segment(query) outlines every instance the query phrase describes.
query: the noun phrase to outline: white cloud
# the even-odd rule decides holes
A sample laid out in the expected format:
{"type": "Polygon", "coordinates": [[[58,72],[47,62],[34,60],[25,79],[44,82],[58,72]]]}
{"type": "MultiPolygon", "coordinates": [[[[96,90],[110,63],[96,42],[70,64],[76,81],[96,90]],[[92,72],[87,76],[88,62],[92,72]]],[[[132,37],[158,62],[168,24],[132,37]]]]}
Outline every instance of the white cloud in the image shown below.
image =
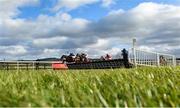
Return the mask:
{"type": "Polygon", "coordinates": [[[93,4],[97,3],[101,3],[103,7],[108,7],[113,4],[115,4],[115,1],[117,0],[58,0],[57,4],[53,8],[52,10],[54,11],[58,11],[62,9],[69,10],[77,9],[78,8],[82,6],[93,4]]]}
{"type": "Polygon", "coordinates": [[[109,41],[105,39],[99,39],[98,38],[97,43],[93,44],[88,46],[88,48],[92,48],[95,49],[93,48],[98,49],[102,49],[103,47],[103,49],[108,47],[109,43],[109,41]]]}
{"type": "Polygon", "coordinates": [[[45,15],[41,15],[36,19],[38,20],[33,21],[18,19],[5,19],[3,22],[3,26],[1,30],[0,31],[0,35],[2,35],[6,37],[9,37],[14,38],[12,37],[26,38],[45,37],[55,36],[60,35],[66,35],[79,34],[79,33],[84,31],[89,23],[89,21],[84,19],[78,18],[76,18],[72,19],[70,15],[66,13],[61,13],[63,14],[57,14],[57,15],[52,17],[45,15]]]}
{"type": "Polygon", "coordinates": [[[44,49],[42,55],[40,56],[44,57],[42,56],[46,57],[59,56],[60,58],[60,52],[62,52],[58,49],[44,49]]]}
{"type": "Polygon", "coordinates": [[[149,47],[147,46],[142,45],[137,48],[145,51],[150,51],[148,52],[153,51],[155,52],[156,48],[152,47],[149,47]]]}
{"type": "Polygon", "coordinates": [[[33,43],[35,46],[43,48],[50,47],[58,46],[64,44],[64,42],[68,39],[66,37],[60,36],[59,37],[47,38],[37,39],[33,40],[33,43]]]}
{"type": "Polygon", "coordinates": [[[109,17],[111,15],[119,15],[124,13],[125,11],[121,9],[117,10],[113,10],[108,13],[109,17]]]}
{"type": "Polygon", "coordinates": [[[102,0],[102,6],[107,7],[108,7],[116,2],[114,1],[116,0],[102,0]]]}
{"type": "Polygon", "coordinates": [[[54,11],[58,11],[59,9],[64,8],[70,10],[75,9],[79,7],[84,5],[91,4],[98,2],[100,0],[58,0],[58,1],[57,5],[53,8],[54,11]]]}
{"type": "Polygon", "coordinates": [[[0,5],[1,3],[0,10],[0,17],[3,19],[10,17],[13,17],[19,14],[17,13],[21,13],[20,12],[17,8],[22,6],[29,5],[37,5],[39,2],[39,0],[0,0],[0,5]]]}
{"type": "Polygon", "coordinates": [[[24,47],[20,45],[15,45],[17,46],[0,46],[1,53],[14,56],[19,55],[23,55],[27,53],[26,47],[25,49],[24,47]],[[3,52],[2,53],[2,51],[3,51],[3,52]]]}

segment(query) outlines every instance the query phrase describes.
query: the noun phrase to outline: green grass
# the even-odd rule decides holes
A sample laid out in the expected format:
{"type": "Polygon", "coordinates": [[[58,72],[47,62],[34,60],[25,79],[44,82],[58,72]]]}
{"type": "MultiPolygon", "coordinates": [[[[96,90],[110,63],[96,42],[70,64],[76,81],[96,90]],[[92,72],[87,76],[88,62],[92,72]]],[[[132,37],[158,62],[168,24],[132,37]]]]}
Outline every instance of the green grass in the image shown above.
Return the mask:
{"type": "Polygon", "coordinates": [[[21,71],[17,72],[16,70],[12,71],[0,71],[0,106],[57,106],[94,106],[99,107],[103,106],[116,107],[125,107],[140,106],[149,107],[154,106],[158,107],[162,106],[175,107],[180,107],[180,67],[174,68],[146,68],[130,69],[90,70],[79,70],[57,71],[48,70],[30,71],[21,71]]]}

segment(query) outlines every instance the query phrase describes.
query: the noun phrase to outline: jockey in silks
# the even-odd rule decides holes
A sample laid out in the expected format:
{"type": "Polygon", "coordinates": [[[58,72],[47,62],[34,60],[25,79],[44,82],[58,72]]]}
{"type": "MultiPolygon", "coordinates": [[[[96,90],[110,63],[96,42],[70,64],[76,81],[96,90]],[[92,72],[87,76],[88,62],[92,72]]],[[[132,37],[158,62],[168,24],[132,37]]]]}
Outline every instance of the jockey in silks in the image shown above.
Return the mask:
{"type": "Polygon", "coordinates": [[[105,60],[112,60],[112,59],[111,55],[107,54],[106,55],[105,60]]]}

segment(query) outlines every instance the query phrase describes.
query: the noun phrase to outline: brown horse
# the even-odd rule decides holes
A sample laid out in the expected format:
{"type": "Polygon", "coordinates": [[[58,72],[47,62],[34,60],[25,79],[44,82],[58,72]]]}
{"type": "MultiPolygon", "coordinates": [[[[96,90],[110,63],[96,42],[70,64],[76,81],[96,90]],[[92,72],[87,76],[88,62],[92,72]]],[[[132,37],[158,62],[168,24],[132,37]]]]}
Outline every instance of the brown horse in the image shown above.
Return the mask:
{"type": "Polygon", "coordinates": [[[81,63],[81,55],[79,54],[77,54],[75,58],[75,62],[77,63],[81,63]]]}
{"type": "Polygon", "coordinates": [[[87,57],[87,54],[83,53],[81,55],[81,61],[82,63],[86,63],[90,61],[89,60],[87,57]]]}
{"type": "Polygon", "coordinates": [[[78,63],[86,63],[90,60],[88,59],[86,54],[82,53],[83,54],[77,54],[75,58],[75,62],[78,63]]]}
{"type": "Polygon", "coordinates": [[[60,59],[62,61],[64,62],[62,63],[67,62],[75,62],[75,58],[74,60],[73,56],[69,55],[70,56],[64,55],[62,55],[60,59]]]}

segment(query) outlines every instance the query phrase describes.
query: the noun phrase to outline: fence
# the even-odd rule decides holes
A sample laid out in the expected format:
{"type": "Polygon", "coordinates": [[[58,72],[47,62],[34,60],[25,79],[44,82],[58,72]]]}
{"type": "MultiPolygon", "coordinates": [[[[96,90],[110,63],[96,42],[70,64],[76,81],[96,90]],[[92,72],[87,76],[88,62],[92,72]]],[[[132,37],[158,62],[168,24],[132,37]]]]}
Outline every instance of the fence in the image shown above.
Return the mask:
{"type": "Polygon", "coordinates": [[[71,69],[104,69],[119,68],[130,68],[133,66],[129,64],[128,65],[127,67],[124,63],[124,60],[122,59],[112,59],[114,60],[100,61],[94,61],[86,63],[77,63],[67,64],[68,68],[71,69]]]}
{"type": "Polygon", "coordinates": [[[133,49],[130,50],[129,61],[133,63],[136,66],[176,66],[176,59],[174,55],[159,53],[155,52],[145,51],[133,48],[133,49]]]}
{"type": "Polygon", "coordinates": [[[32,70],[45,69],[52,69],[52,61],[0,61],[0,69],[3,70],[12,70],[16,69],[19,70],[24,69],[28,70],[32,69],[30,70],[34,69],[32,70]]]}
{"type": "Polygon", "coordinates": [[[176,65],[180,66],[180,60],[176,60],[176,65]]]}

